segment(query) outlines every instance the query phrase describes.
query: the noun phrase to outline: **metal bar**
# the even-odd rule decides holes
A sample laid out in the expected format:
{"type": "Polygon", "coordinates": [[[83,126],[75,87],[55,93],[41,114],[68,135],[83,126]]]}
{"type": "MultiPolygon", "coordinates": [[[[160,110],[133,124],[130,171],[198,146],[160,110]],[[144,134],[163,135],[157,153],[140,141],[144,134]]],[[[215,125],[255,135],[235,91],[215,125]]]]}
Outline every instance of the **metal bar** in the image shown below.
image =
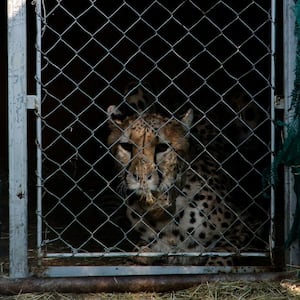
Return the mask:
{"type": "Polygon", "coordinates": [[[212,267],[206,266],[55,266],[51,267],[47,267],[43,273],[43,276],[50,277],[77,277],[86,276],[90,277],[99,276],[124,276],[167,275],[190,275],[207,274],[230,273],[243,273],[266,272],[271,270],[270,267],[260,267],[256,266],[246,267],[247,266],[238,267],[222,266],[224,267],[210,266],[212,267]]]}
{"type": "MultiPolygon", "coordinates": [[[[284,42],[284,87],[285,109],[285,114],[284,118],[287,123],[292,120],[294,111],[291,107],[292,93],[293,89],[294,89],[296,53],[296,47],[297,43],[295,33],[295,17],[294,10],[295,4],[293,0],[286,0],[283,10],[284,42]]],[[[296,204],[296,196],[293,189],[294,183],[294,178],[289,167],[285,167],[285,217],[285,236],[286,238],[292,225],[294,216],[294,212],[296,204]]],[[[300,258],[299,253],[300,249],[299,245],[296,241],[286,252],[286,263],[292,265],[300,265],[300,258]]]]}
{"type": "Polygon", "coordinates": [[[28,273],[27,250],[27,204],[28,200],[27,183],[27,117],[26,113],[27,105],[27,85],[26,78],[27,74],[26,57],[26,0],[8,0],[7,4],[8,26],[8,103],[9,110],[8,114],[9,124],[9,217],[9,227],[10,241],[9,245],[10,273],[10,278],[18,278],[27,277],[28,273]]]}
{"type": "MultiPolygon", "coordinates": [[[[174,256],[196,257],[209,256],[220,256],[224,257],[233,255],[237,254],[233,252],[206,252],[202,253],[196,252],[181,252],[173,253],[151,252],[111,252],[105,253],[107,252],[98,252],[100,253],[93,252],[90,253],[47,253],[44,257],[51,258],[84,258],[82,257],[91,258],[97,258],[101,257],[108,258],[135,257],[133,256],[144,257],[151,257],[174,256]]],[[[241,257],[268,257],[270,253],[266,252],[242,252],[238,254],[241,257]]]]}
{"type": "Polygon", "coordinates": [[[36,172],[37,188],[37,207],[36,211],[37,215],[37,241],[38,257],[41,258],[42,256],[41,243],[42,245],[42,151],[41,147],[42,143],[42,137],[41,130],[42,132],[41,117],[41,42],[42,32],[41,34],[42,11],[41,0],[37,0],[36,3],[36,146],[37,168],[36,172]]]}
{"type": "Polygon", "coordinates": [[[0,289],[2,295],[10,295],[22,293],[42,293],[55,291],[58,293],[99,293],[104,292],[109,293],[132,292],[166,292],[184,289],[204,283],[210,282],[250,281],[278,281],[289,278],[295,278],[296,272],[284,272],[277,273],[273,272],[269,273],[239,274],[219,274],[183,275],[157,276],[129,276],[117,277],[113,276],[109,277],[94,277],[72,278],[33,278],[13,280],[7,279],[0,279],[0,289]]]}
{"type": "MultiPolygon", "coordinates": [[[[275,120],[275,79],[275,64],[276,42],[276,26],[275,22],[276,18],[276,0],[272,0],[271,3],[271,67],[271,83],[270,81],[271,87],[270,101],[271,111],[271,121],[275,120]]],[[[271,256],[273,250],[275,246],[275,242],[274,240],[275,236],[274,231],[275,209],[275,190],[272,184],[270,193],[271,191],[270,215],[271,219],[270,230],[270,248],[271,256]]],[[[275,150],[275,129],[274,122],[271,122],[271,151],[270,160],[271,166],[273,165],[275,150]]]]}

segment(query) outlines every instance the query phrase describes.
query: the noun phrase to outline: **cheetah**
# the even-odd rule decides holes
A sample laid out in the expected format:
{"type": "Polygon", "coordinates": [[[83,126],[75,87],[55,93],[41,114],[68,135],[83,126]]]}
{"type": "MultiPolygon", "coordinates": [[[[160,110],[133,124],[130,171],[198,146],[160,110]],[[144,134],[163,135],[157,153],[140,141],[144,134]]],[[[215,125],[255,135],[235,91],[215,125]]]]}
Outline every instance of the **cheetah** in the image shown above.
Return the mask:
{"type": "MultiPolygon", "coordinates": [[[[194,116],[193,110],[189,109],[180,119],[164,116],[158,113],[141,113],[125,116],[114,106],[109,106],[108,111],[110,134],[108,138],[108,144],[116,163],[119,180],[119,189],[123,194],[127,208],[127,216],[131,223],[132,227],[139,235],[139,241],[136,247],[137,252],[152,252],[165,254],[165,256],[153,256],[139,261],[143,263],[151,264],[158,260],[168,263],[210,265],[211,261],[200,254],[221,249],[236,253],[247,245],[251,230],[247,222],[241,219],[229,196],[232,183],[230,179],[212,156],[207,153],[200,154],[196,143],[191,143],[189,138],[194,116]],[[196,257],[176,254],[199,253],[196,257]]],[[[232,264],[232,260],[227,260],[227,264],[232,264]]]]}

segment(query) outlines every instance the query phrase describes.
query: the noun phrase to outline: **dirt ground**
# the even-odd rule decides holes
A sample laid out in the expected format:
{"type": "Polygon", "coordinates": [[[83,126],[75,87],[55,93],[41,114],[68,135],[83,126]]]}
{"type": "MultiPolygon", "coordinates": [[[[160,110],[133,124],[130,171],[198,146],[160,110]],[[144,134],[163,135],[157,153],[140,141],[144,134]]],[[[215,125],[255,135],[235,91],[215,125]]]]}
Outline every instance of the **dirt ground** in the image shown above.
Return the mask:
{"type": "Polygon", "coordinates": [[[123,294],[113,293],[87,294],[61,294],[53,292],[54,293],[32,294],[21,294],[13,296],[0,296],[0,299],[14,300],[14,299],[53,300],[69,300],[73,299],[78,300],[94,300],[98,299],[103,300],[164,300],[180,300],[184,299],[199,300],[233,300],[238,299],[265,300],[274,299],[278,300],[289,299],[300,299],[300,280],[286,280],[279,282],[225,282],[202,284],[196,287],[185,290],[165,293],[121,293],[123,294]]]}

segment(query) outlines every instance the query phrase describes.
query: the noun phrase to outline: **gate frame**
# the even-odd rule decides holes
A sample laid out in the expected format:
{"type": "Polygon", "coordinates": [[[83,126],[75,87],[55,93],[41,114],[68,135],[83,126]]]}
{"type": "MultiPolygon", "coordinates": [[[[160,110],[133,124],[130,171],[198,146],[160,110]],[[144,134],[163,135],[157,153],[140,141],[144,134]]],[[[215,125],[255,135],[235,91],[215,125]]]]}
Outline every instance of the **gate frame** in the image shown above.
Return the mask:
{"type": "MultiPolygon", "coordinates": [[[[75,273],[79,276],[99,276],[105,274],[105,276],[111,276],[141,274],[146,270],[147,275],[172,274],[189,274],[191,270],[186,267],[175,267],[175,270],[170,267],[157,267],[150,270],[149,267],[134,267],[134,268],[115,266],[103,267],[84,266],[81,273],[78,271],[83,267],[68,266],[70,267],[62,266],[57,267],[50,266],[45,269],[43,274],[50,277],[68,277],[75,273]]],[[[270,31],[271,39],[270,87],[271,91],[271,122],[275,118],[275,71],[276,33],[275,23],[277,10],[276,0],[270,0],[271,14],[271,27],[270,31]]],[[[38,182],[37,187],[37,221],[38,225],[37,234],[38,258],[43,260],[44,254],[41,248],[42,200],[41,177],[42,179],[41,148],[37,148],[38,165],[37,178],[38,182]]],[[[228,272],[256,272],[254,271],[266,272],[268,269],[258,267],[254,268],[250,267],[232,268],[229,270],[222,268],[195,267],[193,271],[197,274],[210,273],[218,273],[219,271],[228,272]]],[[[66,258],[95,257],[112,257],[116,256],[120,257],[127,256],[119,253],[110,252],[109,254],[105,253],[90,253],[89,255],[78,253],[50,253],[45,256],[48,258],[53,258],[62,259],[66,258]]],[[[45,13],[42,6],[42,0],[36,0],[37,42],[36,40],[37,50],[37,62],[41,60],[41,38],[43,29],[41,26],[41,22],[45,13]]],[[[37,115],[37,145],[41,144],[41,117],[39,109],[41,109],[41,70],[37,64],[37,73],[36,77],[38,110],[37,115]]],[[[273,239],[274,235],[274,228],[273,223],[270,229],[270,249],[273,253],[275,244],[273,239]]],[[[275,153],[275,141],[272,141],[271,149],[272,153],[270,158],[272,163],[274,158],[272,154],[275,153]]],[[[274,222],[274,217],[275,211],[273,202],[270,213],[272,222],[274,222]]],[[[271,133],[274,138],[275,135],[274,123],[271,127],[271,133]]],[[[274,188],[271,186],[272,198],[274,202],[274,188]]],[[[254,256],[265,256],[258,253],[250,253],[254,256]]],[[[199,255],[196,253],[190,253],[191,256],[199,255]]],[[[203,253],[206,255],[211,255],[216,253],[203,253]]],[[[150,253],[155,256],[160,253],[150,253]]],[[[226,256],[232,253],[222,253],[226,256]]],[[[131,253],[132,256],[138,253],[131,253]]],[[[175,253],[178,255],[181,253],[175,253]]]]}
{"type": "MultiPolygon", "coordinates": [[[[128,267],[113,266],[107,267],[102,267],[84,266],[83,270],[80,274],[79,270],[83,267],[67,266],[50,266],[45,269],[44,275],[52,277],[60,277],[69,276],[74,273],[80,276],[97,276],[107,274],[106,276],[128,275],[133,274],[142,274],[145,270],[142,266],[132,268],[128,267]]],[[[271,120],[274,120],[275,112],[275,60],[276,44],[275,40],[277,35],[275,24],[277,9],[276,0],[270,0],[271,18],[270,22],[271,50],[270,73],[270,90],[271,120]]],[[[72,253],[47,253],[45,257],[56,259],[75,258],[88,257],[86,258],[101,257],[123,257],[135,255],[144,255],[134,252],[129,254],[116,252],[102,253],[77,253],[76,251],[72,253]]],[[[202,273],[216,273],[220,271],[226,272],[228,271],[249,272],[260,271],[265,272],[266,268],[254,267],[229,268],[205,267],[196,267],[192,270],[197,274],[202,273]]],[[[37,231],[38,237],[38,254],[40,261],[45,256],[41,248],[42,212],[42,192],[40,184],[38,184],[37,194],[38,204],[37,213],[38,211],[38,227],[37,231]]],[[[146,274],[154,274],[158,275],[167,272],[167,274],[186,274],[192,271],[191,269],[176,266],[175,270],[170,267],[158,267],[150,269],[146,267],[146,274]]],[[[274,204],[274,188],[271,186],[271,197],[272,201],[270,214],[272,222],[270,229],[270,242],[269,249],[272,258],[275,244],[273,239],[274,235],[274,226],[273,226],[275,210],[274,204]]],[[[41,20],[45,14],[41,4],[41,0],[37,0],[37,23],[38,35],[42,36],[41,20]]],[[[271,147],[270,161],[273,162],[275,150],[275,142],[273,139],[271,147]]],[[[41,52],[41,41],[37,38],[37,55],[40,56],[41,52]]],[[[40,84],[41,80],[41,72],[37,65],[37,83],[40,84]]],[[[266,253],[249,253],[244,256],[266,256],[266,253]]],[[[41,160],[41,150],[38,146],[37,150],[39,159],[38,164],[42,169],[41,160]]],[[[198,256],[200,253],[175,253],[178,255],[198,256]]],[[[37,125],[37,130],[41,130],[41,119],[38,112],[37,125]]],[[[146,253],[146,256],[157,256],[162,255],[159,253],[146,253]]],[[[272,138],[275,135],[274,123],[271,127],[272,138]]],[[[201,255],[219,255],[219,253],[209,252],[201,255]]],[[[38,131],[39,136],[37,144],[41,144],[40,138],[42,137],[38,131]]],[[[41,100],[39,95],[38,99],[39,103],[38,107],[41,107],[41,100]]],[[[222,253],[224,256],[231,255],[234,253],[222,253]]],[[[41,177],[41,168],[38,171],[38,177],[41,177]]],[[[40,92],[39,86],[37,86],[37,92],[40,92]]],[[[40,60],[39,56],[36,60],[40,60]]],[[[176,254],[171,253],[172,256],[176,254]]]]}

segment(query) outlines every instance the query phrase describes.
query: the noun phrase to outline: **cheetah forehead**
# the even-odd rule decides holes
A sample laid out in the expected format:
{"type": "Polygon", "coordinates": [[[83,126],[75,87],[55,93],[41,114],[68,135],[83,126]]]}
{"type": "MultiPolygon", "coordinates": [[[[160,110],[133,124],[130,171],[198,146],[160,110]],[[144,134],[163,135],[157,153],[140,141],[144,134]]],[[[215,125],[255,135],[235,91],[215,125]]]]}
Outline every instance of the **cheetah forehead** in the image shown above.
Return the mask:
{"type": "Polygon", "coordinates": [[[177,149],[183,149],[188,147],[188,137],[192,112],[190,109],[180,121],[174,118],[169,118],[156,113],[138,114],[121,118],[112,109],[108,109],[109,116],[111,117],[109,125],[111,130],[111,133],[108,138],[108,144],[112,144],[117,141],[126,142],[132,140],[132,137],[136,138],[144,136],[149,142],[155,138],[157,142],[163,141],[172,144],[177,149]],[[118,118],[113,118],[115,114],[118,118]]]}
{"type": "Polygon", "coordinates": [[[171,121],[167,118],[157,114],[153,114],[149,115],[144,115],[143,117],[133,118],[129,118],[127,123],[126,121],[124,125],[124,129],[128,128],[130,131],[134,130],[144,132],[144,131],[148,132],[152,132],[153,134],[157,135],[167,127],[172,127],[173,124],[176,124],[172,121],[171,121]]]}

